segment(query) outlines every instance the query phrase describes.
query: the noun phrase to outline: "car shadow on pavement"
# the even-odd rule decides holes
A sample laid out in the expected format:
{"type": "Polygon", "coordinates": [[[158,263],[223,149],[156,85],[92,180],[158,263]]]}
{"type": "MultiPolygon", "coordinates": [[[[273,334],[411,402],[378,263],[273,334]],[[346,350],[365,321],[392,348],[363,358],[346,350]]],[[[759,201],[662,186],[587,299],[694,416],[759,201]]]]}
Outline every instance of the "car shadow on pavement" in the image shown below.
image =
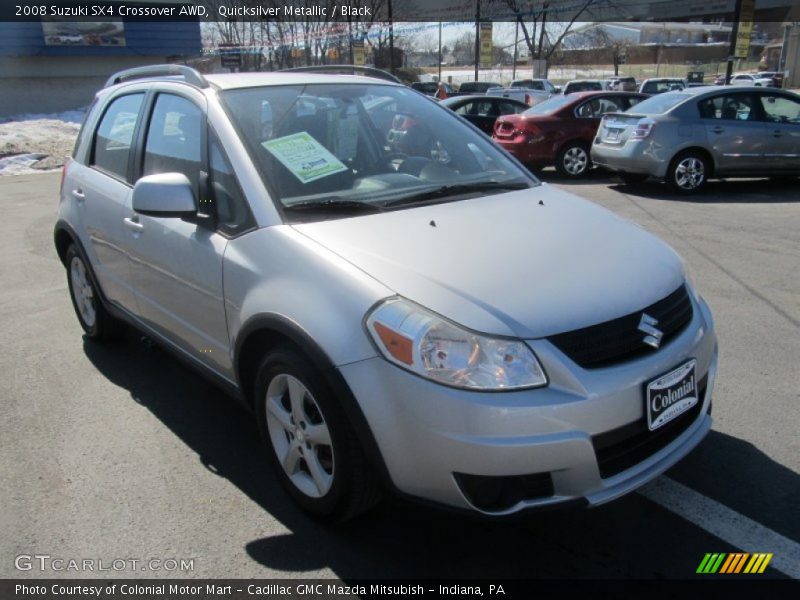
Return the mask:
{"type": "Polygon", "coordinates": [[[800,179],[788,180],[754,179],[731,179],[725,180],[711,179],[701,191],[692,195],[683,195],[675,192],[662,182],[650,179],[643,183],[625,184],[615,178],[609,177],[613,179],[609,189],[631,196],[655,200],[662,200],[701,204],[750,204],[791,203],[800,202],[800,179]]]}
{"type": "MultiPolygon", "coordinates": [[[[247,542],[242,553],[270,570],[264,573],[274,577],[277,570],[291,575],[311,575],[329,569],[339,578],[551,578],[651,578],[692,576],[703,553],[724,547],[719,540],[636,494],[592,510],[543,512],[494,522],[432,508],[389,497],[373,511],[342,525],[326,526],[313,521],[296,509],[271,471],[253,417],[237,403],[155,345],[130,330],[119,343],[103,344],[84,339],[84,352],[95,367],[114,384],[128,390],[133,401],[145,407],[196,454],[203,467],[228,480],[290,531],[247,542]],[[681,549],[665,555],[664,548],[681,549]]],[[[798,488],[798,476],[775,463],[751,445],[715,432],[679,467],[681,481],[698,482],[700,491],[715,485],[721,502],[727,503],[728,494],[739,494],[735,488],[736,477],[721,482],[719,473],[728,474],[738,465],[747,465],[753,490],[758,489],[759,508],[750,517],[760,520],[761,511],[776,504],[787,509],[798,488]]]]}

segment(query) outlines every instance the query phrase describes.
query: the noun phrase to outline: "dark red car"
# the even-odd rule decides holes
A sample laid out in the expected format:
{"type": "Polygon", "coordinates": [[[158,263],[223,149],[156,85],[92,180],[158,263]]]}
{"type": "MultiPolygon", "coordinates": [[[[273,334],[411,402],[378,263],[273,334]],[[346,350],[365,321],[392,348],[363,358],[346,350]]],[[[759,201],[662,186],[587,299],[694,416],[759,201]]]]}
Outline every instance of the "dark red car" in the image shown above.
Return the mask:
{"type": "Polygon", "coordinates": [[[611,112],[622,112],[646,98],[646,94],[624,92],[594,91],[555,96],[519,114],[502,116],[497,119],[492,137],[494,141],[517,157],[524,164],[532,168],[539,168],[554,165],[559,172],[568,177],[578,178],[587,174],[591,167],[590,148],[602,116],[611,112]]]}

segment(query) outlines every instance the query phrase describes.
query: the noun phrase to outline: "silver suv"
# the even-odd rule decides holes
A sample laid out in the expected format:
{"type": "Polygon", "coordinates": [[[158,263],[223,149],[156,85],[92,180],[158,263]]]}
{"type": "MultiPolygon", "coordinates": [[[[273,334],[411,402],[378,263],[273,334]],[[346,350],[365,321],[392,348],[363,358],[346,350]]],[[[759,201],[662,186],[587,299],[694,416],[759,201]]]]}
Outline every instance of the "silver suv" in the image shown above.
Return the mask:
{"type": "Polygon", "coordinates": [[[299,506],[321,519],[344,519],[369,507],[387,490],[493,516],[557,504],[601,504],[631,491],[682,459],[708,433],[718,350],[710,311],[686,276],[681,258],[657,238],[595,205],[540,183],[510,156],[459,117],[404,86],[365,77],[303,73],[203,75],[174,65],[121,72],[96,96],[63,177],[55,243],[65,269],[76,316],[89,339],[109,338],[127,322],[199,369],[254,412],[278,477],[299,506]]]}

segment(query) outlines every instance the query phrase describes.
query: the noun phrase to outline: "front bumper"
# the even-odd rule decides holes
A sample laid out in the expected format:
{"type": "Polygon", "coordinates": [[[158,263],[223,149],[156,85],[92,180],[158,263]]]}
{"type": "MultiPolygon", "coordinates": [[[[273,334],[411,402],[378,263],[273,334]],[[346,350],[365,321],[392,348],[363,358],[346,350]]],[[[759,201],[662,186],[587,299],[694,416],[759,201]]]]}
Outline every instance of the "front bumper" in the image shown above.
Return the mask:
{"type": "Polygon", "coordinates": [[[694,299],[694,317],[684,331],[652,355],[607,368],[588,370],[580,368],[546,340],[529,341],[551,380],[546,388],[500,393],[473,392],[445,387],[409,373],[378,357],[342,366],[340,370],[359,403],[376,440],[392,482],[399,491],[434,502],[491,515],[511,514],[525,509],[583,500],[596,506],[623,495],[648,482],[684,457],[702,440],[711,427],[710,407],[717,363],[717,346],[710,312],[705,302],[694,299]],[[672,441],[621,472],[603,478],[592,438],[643,419],[645,412],[643,389],[645,383],[692,358],[696,358],[698,380],[706,379],[706,387],[697,416],[672,441]],[[545,496],[529,497],[497,510],[478,508],[458,484],[460,474],[487,477],[511,477],[547,473],[552,478],[552,490],[545,496]]]}

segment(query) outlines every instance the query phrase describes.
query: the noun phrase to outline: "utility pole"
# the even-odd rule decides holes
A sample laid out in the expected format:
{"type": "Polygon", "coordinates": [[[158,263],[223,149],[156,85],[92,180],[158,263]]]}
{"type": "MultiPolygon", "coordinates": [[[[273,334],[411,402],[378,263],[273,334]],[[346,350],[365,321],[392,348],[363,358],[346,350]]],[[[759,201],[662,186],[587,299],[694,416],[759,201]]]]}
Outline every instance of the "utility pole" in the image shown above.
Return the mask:
{"type": "Polygon", "coordinates": [[[389,36],[390,72],[394,75],[394,43],[393,28],[392,5],[392,0],[388,0],[388,8],[389,30],[389,36]]]}
{"type": "Polygon", "coordinates": [[[438,81],[441,82],[442,60],[442,23],[440,20],[439,24],[438,39],[438,81]]]}
{"type": "Polygon", "coordinates": [[[734,18],[729,47],[729,53],[726,66],[726,75],[723,85],[728,85],[732,76],[734,60],[736,60],[735,56],[739,29],[742,4],[742,0],[736,0],[734,11],[734,18]]]}
{"type": "Polygon", "coordinates": [[[480,0],[476,0],[475,36],[475,47],[474,52],[475,56],[474,79],[477,83],[479,79],[480,48],[480,0]]]}
{"type": "Polygon", "coordinates": [[[519,20],[516,21],[515,36],[514,49],[512,63],[512,81],[516,79],[516,65],[518,57],[518,48],[519,26],[519,20]]]}

